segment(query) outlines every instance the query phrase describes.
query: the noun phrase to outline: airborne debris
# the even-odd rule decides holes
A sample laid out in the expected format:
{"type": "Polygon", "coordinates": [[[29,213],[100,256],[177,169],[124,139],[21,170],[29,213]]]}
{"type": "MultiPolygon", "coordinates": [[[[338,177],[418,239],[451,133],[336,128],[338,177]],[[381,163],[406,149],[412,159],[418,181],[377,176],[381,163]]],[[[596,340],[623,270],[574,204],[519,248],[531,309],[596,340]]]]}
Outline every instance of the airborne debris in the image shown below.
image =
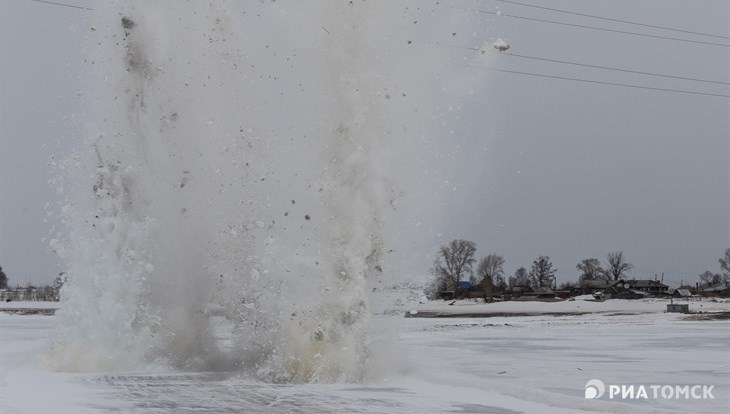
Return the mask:
{"type": "Polygon", "coordinates": [[[123,28],[126,29],[131,29],[135,27],[136,25],[136,23],[130,18],[125,16],[121,18],[121,23],[123,28]]]}
{"type": "Polygon", "coordinates": [[[498,38],[494,43],[493,41],[492,46],[496,49],[501,52],[503,52],[509,49],[510,47],[508,43],[501,38],[498,38]]]}

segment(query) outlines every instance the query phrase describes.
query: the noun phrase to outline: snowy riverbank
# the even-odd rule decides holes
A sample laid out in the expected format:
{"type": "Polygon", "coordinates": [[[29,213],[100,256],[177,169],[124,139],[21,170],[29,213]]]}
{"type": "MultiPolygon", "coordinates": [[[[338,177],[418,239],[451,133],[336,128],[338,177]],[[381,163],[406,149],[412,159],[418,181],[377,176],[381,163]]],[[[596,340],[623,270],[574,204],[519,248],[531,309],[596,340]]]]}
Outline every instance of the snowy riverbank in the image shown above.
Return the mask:
{"type": "Polygon", "coordinates": [[[507,316],[568,315],[575,315],[593,313],[665,313],[669,303],[676,303],[689,304],[690,312],[697,313],[730,311],[730,302],[726,299],[715,299],[709,298],[684,300],[674,300],[659,298],[632,300],[614,299],[603,301],[595,301],[589,296],[584,296],[571,300],[566,300],[553,302],[541,301],[508,301],[489,303],[473,300],[435,301],[414,305],[408,312],[409,316],[435,317],[474,317],[507,316]]]}
{"type": "Polygon", "coordinates": [[[34,301],[13,301],[9,302],[0,302],[0,313],[29,314],[53,315],[60,307],[60,302],[34,301]]]}

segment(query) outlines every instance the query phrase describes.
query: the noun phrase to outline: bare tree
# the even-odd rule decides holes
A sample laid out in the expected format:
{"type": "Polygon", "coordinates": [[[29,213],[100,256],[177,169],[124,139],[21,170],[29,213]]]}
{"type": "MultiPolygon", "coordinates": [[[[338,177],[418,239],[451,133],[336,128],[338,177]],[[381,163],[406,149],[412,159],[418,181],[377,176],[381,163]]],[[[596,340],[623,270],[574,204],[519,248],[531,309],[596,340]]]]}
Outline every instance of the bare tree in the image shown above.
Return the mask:
{"type": "Polygon", "coordinates": [[[439,255],[436,259],[433,267],[431,271],[439,282],[438,285],[452,288],[457,291],[458,284],[464,277],[472,273],[472,267],[476,260],[474,257],[476,250],[476,245],[473,241],[461,240],[452,240],[448,245],[442,246],[439,251],[439,255]]]}
{"type": "Polygon", "coordinates": [[[724,253],[724,257],[719,259],[719,264],[720,262],[721,269],[724,273],[723,272],[723,276],[726,281],[730,279],[730,248],[727,248],[724,253]]]}
{"type": "Polygon", "coordinates": [[[477,274],[481,279],[482,288],[487,297],[492,295],[494,287],[501,287],[504,283],[503,274],[504,276],[503,266],[505,262],[503,257],[495,253],[491,253],[480,260],[477,269],[477,274]]]}
{"type": "Polygon", "coordinates": [[[6,289],[8,285],[8,279],[6,275],[3,271],[1,265],[0,267],[0,289],[6,289]]]}
{"type": "Polygon", "coordinates": [[[699,275],[700,283],[701,287],[710,287],[718,285],[722,281],[723,277],[719,274],[710,272],[711,271],[706,271],[699,275]]]}
{"type": "Polygon", "coordinates": [[[523,267],[519,267],[515,272],[509,279],[509,287],[522,286],[530,286],[530,282],[529,277],[527,270],[523,267]]]}
{"type": "Polygon", "coordinates": [[[581,261],[576,265],[576,269],[581,272],[579,279],[579,281],[589,280],[593,280],[606,279],[607,277],[605,270],[601,267],[599,259],[594,258],[589,258],[581,261]]]}
{"type": "Polygon", "coordinates": [[[533,261],[531,269],[529,274],[533,287],[552,287],[557,269],[553,269],[552,264],[548,256],[542,256],[542,255],[533,261]]]}
{"type": "Polygon", "coordinates": [[[725,250],[724,256],[719,259],[720,266],[722,273],[714,273],[710,271],[706,271],[699,275],[700,282],[701,286],[706,287],[710,287],[720,285],[721,283],[730,281],[730,248],[725,250]]]}
{"type": "Polygon", "coordinates": [[[617,252],[612,252],[607,255],[607,265],[605,270],[607,275],[608,275],[609,279],[618,280],[634,267],[634,266],[623,258],[623,254],[622,250],[617,252]]]}

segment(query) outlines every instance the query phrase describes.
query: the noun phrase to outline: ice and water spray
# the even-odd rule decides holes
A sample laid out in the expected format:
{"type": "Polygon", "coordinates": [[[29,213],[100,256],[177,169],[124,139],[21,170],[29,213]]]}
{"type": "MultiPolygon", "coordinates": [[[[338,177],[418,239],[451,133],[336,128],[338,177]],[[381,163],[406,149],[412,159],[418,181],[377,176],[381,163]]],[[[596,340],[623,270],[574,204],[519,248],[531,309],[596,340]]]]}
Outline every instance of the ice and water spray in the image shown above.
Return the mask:
{"type": "Polygon", "coordinates": [[[320,2],[181,2],[169,0],[152,2],[115,1],[101,5],[95,17],[86,64],[89,87],[85,94],[88,137],[63,166],[67,203],[65,210],[67,236],[53,246],[68,265],[68,280],[62,291],[61,325],[53,344],[53,368],[76,371],[142,370],[157,367],[242,370],[269,381],[357,381],[365,376],[370,358],[370,292],[396,273],[386,263],[402,243],[392,230],[399,204],[405,199],[403,181],[422,183],[430,159],[416,148],[428,145],[434,125],[448,118],[434,102],[436,95],[453,97],[461,92],[431,91],[435,81],[451,87],[459,81],[446,79],[433,49],[412,43],[429,31],[449,32],[447,19],[438,19],[438,7],[417,2],[324,1],[320,2]],[[232,325],[233,343],[229,350],[220,350],[210,321],[212,313],[224,315],[232,325]]]}

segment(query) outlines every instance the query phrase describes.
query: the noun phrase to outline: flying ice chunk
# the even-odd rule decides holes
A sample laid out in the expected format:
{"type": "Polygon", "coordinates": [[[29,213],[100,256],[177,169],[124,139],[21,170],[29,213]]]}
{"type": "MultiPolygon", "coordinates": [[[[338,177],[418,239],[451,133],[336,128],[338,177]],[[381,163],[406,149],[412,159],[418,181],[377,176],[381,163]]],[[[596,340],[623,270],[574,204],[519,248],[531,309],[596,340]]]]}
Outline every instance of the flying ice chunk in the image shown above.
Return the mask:
{"type": "Polygon", "coordinates": [[[508,43],[501,38],[499,38],[493,42],[492,45],[494,48],[501,52],[503,52],[509,49],[510,47],[508,43]]]}

